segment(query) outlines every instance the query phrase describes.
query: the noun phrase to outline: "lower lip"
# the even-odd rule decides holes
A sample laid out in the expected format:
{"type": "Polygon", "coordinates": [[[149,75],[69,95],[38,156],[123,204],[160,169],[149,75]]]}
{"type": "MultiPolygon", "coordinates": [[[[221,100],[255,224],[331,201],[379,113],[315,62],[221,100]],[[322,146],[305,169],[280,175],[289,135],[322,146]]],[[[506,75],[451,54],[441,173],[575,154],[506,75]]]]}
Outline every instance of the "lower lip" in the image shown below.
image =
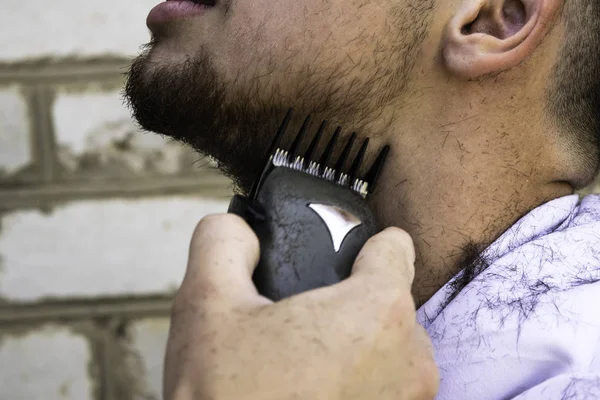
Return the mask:
{"type": "Polygon", "coordinates": [[[147,18],[147,26],[151,29],[153,25],[165,23],[176,19],[181,18],[204,14],[212,7],[210,6],[196,4],[190,1],[180,0],[173,0],[171,1],[166,1],[158,5],[151,10],[147,18]]]}

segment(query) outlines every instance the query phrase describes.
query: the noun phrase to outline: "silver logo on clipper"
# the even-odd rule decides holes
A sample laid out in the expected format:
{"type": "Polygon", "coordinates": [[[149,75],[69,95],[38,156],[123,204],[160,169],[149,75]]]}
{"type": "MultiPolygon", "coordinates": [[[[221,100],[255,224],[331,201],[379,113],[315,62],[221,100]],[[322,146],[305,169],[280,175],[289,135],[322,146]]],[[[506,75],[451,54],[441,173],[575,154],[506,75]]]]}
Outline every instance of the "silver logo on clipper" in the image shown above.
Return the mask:
{"type": "Polygon", "coordinates": [[[309,204],[308,206],[323,220],[331,236],[334,249],[338,253],[344,240],[353,229],[363,224],[355,215],[345,210],[335,206],[320,204],[309,204]]]}

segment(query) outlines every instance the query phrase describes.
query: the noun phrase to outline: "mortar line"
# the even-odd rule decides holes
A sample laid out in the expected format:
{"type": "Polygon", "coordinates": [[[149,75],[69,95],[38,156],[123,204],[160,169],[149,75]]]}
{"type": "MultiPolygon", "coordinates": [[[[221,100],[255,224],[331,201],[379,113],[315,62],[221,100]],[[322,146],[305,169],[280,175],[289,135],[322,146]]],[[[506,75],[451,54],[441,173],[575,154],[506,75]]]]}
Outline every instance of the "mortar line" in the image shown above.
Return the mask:
{"type": "Polygon", "coordinates": [[[50,301],[42,303],[22,304],[3,304],[0,308],[0,326],[8,324],[23,324],[53,322],[63,322],[67,320],[75,320],[101,318],[123,318],[127,319],[157,316],[168,316],[170,312],[172,296],[154,296],[153,297],[125,298],[115,298],[91,300],[76,300],[50,301]]]}
{"type": "Polygon", "coordinates": [[[56,147],[53,124],[51,113],[51,107],[53,95],[50,89],[44,86],[38,85],[32,88],[32,94],[30,97],[30,105],[33,135],[35,143],[33,147],[35,152],[35,160],[37,161],[40,175],[42,182],[51,182],[55,180],[57,176],[57,163],[55,151],[56,147]]]}
{"type": "Polygon", "coordinates": [[[167,177],[124,180],[55,182],[39,187],[8,187],[0,189],[0,211],[38,208],[62,204],[73,201],[120,198],[137,198],[143,196],[149,196],[156,197],[163,196],[184,195],[197,196],[210,199],[229,199],[232,194],[231,183],[221,175],[213,174],[207,174],[202,176],[192,177],[167,177]]]}
{"type": "Polygon", "coordinates": [[[98,359],[100,375],[98,381],[98,392],[99,400],[113,400],[114,394],[114,390],[111,379],[109,378],[110,374],[109,369],[111,365],[111,360],[109,352],[107,349],[110,340],[107,333],[102,331],[101,346],[102,347],[97,355],[98,359]]]}
{"type": "Polygon", "coordinates": [[[94,58],[96,59],[78,60],[71,60],[67,59],[57,62],[43,60],[9,64],[0,64],[0,85],[12,84],[16,82],[23,84],[46,84],[61,83],[84,82],[91,80],[114,80],[116,77],[123,76],[132,60],[127,58],[94,58]]]}
{"type": "Polygon", "coordinates": [[[141,376],[137,374],[127,367],[130,357],[134,354],[129,347],[131,337],[127,333],[128,325],[133,321],[117,317],[114,317],[106,321],[106,333],[104,343],[104,378],[103,376],[106,391],[105,396],[102,400],[125,399],[131,399],[136,398],[143,393],[137,391],[139,383],[142,383],[141,376]],[[121,324],[126,331],[120,332],[121,324]]]}
{"type": "MultiPolygon", "coordinates": [[[[29,184],[39,184],[42,179],[41,166],[39,165],[39,161],[42,157],[43,150],[38,136],[36,121],[36,101],[37,87],[23,86],[20,89],[26,104],[27,110],[28,134],[28,147],[30,160],[29,163],[33,166],[31,175],[23,177],[22,183],[29,184]]],[[[0,190],[3,189],[1,186],[0,190]]]]}

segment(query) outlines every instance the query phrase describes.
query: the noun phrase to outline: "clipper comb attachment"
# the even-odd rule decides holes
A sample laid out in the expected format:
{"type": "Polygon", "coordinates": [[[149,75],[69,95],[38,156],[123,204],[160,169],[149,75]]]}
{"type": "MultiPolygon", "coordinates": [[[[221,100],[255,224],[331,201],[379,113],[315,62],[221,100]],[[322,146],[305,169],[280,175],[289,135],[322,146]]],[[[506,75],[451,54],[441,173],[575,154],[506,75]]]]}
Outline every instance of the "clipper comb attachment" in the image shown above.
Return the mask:
{"type": "MultiPolygon", "coordinates": [[[[303,155],[298,152],[309,128],[311,120],[310,114],[304,121],[289,150],[282,148],[280,144],[293,115],[293,109],[289,109],[283,121],[278,130],[269,150],[265,170],[271,167],[285,167],[306,173],[348,188],[366,198],[368,194],[373,192],[382,169],[389,153],[389,146],[384,146],[369,170],[364,177],[358,177],[369,143],[369,138],[364,139],[359,150],[347,172],[343,172],[353,148],[357,135],[353,132],[346,143],[336,163],[332,167],[329,163],[338,143],[342,128],[338,127],[331,137],[319,160],[315,161],[313,157],[323,136],[327,125],[327,121],[323,121],[303,155]]],[[[255,198],[256,184],[251,193],[251,198],[255,198]]]]}
{"type": "Polygon", "coordinates": [[[305,119],[299,131],[287,149],[280,144],[294,113],[290,108],[282,122],[266,155],[263,171],[254,184],[248,197],[237,195],[232,199],[229,210],[245,219],[256,234],[260,243],[260,260],[253,276],[253,280],[259,293],[275,301],[306,291],[338,283],[350,276],[354,261],[366,241],[380,230],[379,225],[365,199],[374,189],[389,152],[389,146],[384,146],[365,176],[360,175],[370,139],[364,139],[357,151],[354,147],[358,137],[354,132],[344,144],[340,143],[342,128],[338,127],[330,137],[322,153],[317,155],[326,136],[327,122],[323,121],[303,152],[303,141],[308,140],[311,123],[310,116],[305,119]],[[338,160],[332,160],[334,154],[339,154],[338,160]],[[357,154],[351,159],[354,150],[357,154]]]}

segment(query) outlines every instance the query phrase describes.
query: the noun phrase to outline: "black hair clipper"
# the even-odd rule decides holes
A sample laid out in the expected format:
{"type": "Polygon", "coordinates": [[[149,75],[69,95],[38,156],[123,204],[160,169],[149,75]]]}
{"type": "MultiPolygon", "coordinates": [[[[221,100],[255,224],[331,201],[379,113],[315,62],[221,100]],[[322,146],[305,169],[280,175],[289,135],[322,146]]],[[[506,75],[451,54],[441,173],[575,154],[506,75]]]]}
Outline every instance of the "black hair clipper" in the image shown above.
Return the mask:
{"type": "Polygon", "coordinates": [[[278,146],[293,115],[289,110],[268,153],[268,159],[261,175],[254,185],[248,197],[234,196],[228,211],[243,217],[259,237],[261,254],[259,264],[252,278],[260,294],[275,301],[306,291],[337,283],[349,277],[355,259],[366,241],[380,230],[365,200],[373,188],[387,157],[389,146],[384,147],[366,176],[362,179],[357,176],[370,139],[365,139],[347,173],[343,172],[357,135],[352,134],[335,166],[331,167],[329,162],[342,128],[335,131],[319,161],[314,161],[313,156],[324,133],[326,122],[322,123],[304,155],[299,154],[300,144],[310,125],[310,115],[305,121],[289,151],[278,146]]]}

